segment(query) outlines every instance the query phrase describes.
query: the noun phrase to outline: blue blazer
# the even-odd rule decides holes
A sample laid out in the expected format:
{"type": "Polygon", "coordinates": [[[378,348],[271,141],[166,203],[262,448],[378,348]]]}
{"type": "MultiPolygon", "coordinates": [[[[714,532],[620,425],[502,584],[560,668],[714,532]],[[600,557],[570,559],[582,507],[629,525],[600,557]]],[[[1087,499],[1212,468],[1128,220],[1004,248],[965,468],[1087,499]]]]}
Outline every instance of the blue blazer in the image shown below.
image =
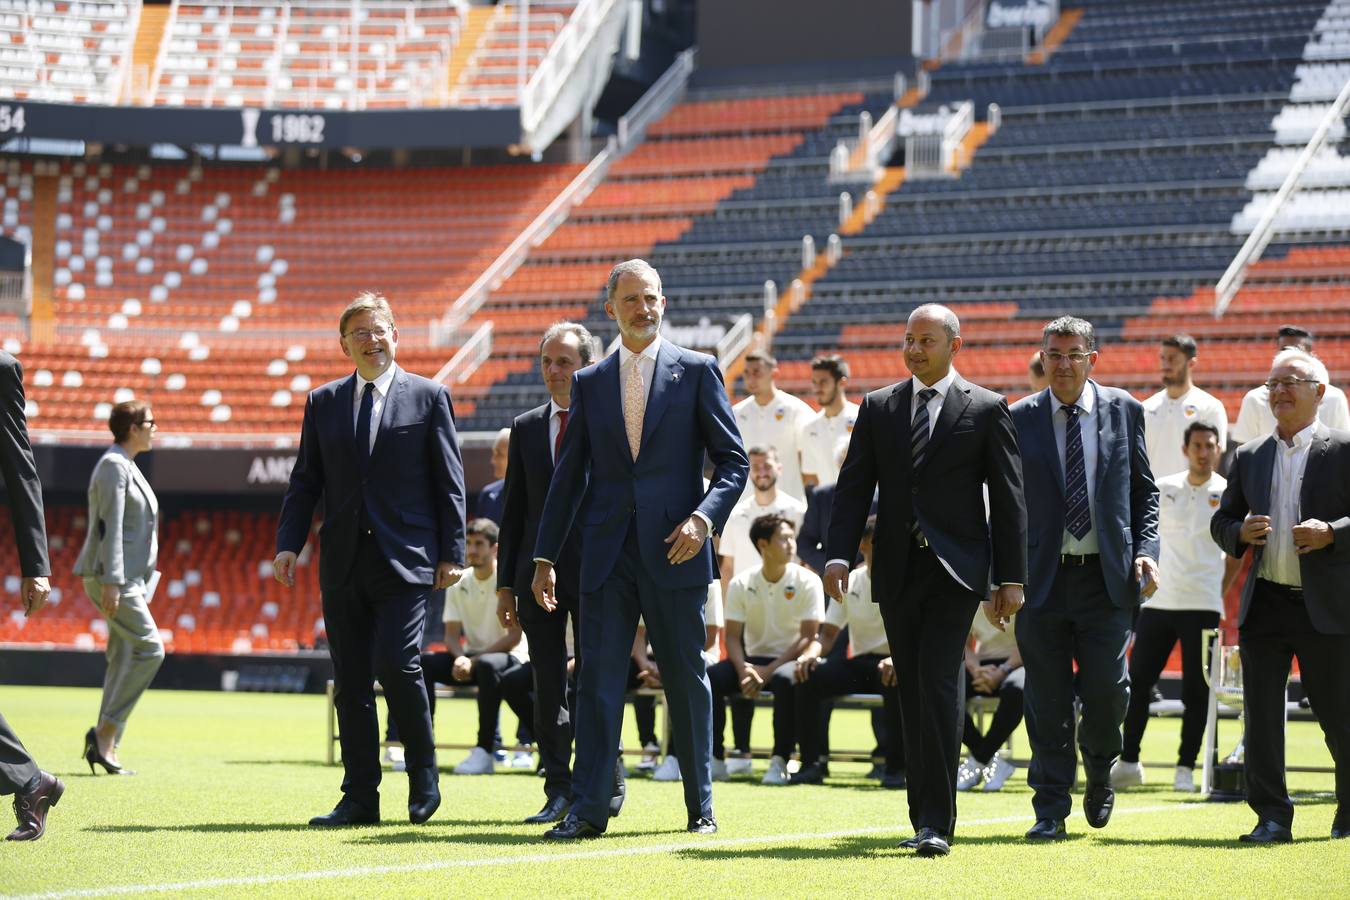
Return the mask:
{"type": "Polygon", "coordinates": [[[650,575],[665,588],[688,588],[709,585],[715,574],[711,539],[694,558],[677,566],[668,562],[665,538],[697,509],[705,514],[719,534],[744,488],[748,472],[748,461],[716,360],[661,340],[646,408],[639,454],[633,461],[623,421],[618,352],[574,374],[569,422],[541,517],[534,557],[557,561],[575,519],[579,520],[582,552],[580,588],[583,593],[598,591],[613,570],[634,517],[642,561],[650,575]],[[709,487],[704,490],[703,471],[705,452],[715,466],[709,487]]]}
{"type": "MultiPolygon", "coordinates": [[[[1090,380],[1086,387],[1097,392],[1098,456],[1092,493],[1093,527],[1097,535],[1105,584],[1113,605],[1126,608],[1139,604],[1139,586],[1133,575],[1133,560],[1142,556],[1159,559],[1158,517],[1159,503],[1145,448],[1143,406],[1124,390],[1101,386],[1090,380]]],[[[1025,588],[1025,606],[1034,609],[1045,602],[1056,576],[1065,525],[1065,484],[1051,419],[1059,404],[1048,388],[1015,403],[1011,409],[1021,451],[1028,518],[1028,579],[1025,588]]]]}
{"type": "Polygon", "coordinates": [[[464,563],[465,492],[463,470],[449,394],[445,386],[397,368],[383,410],[365,481],[358,471],[355,431],[355,374],[319,387],[309,394],[305,408],[300,446],[283,504],[278,528],[277,551],[300,552],[306,542],[319,499],[324,501],[320,562],[320,588],[325,591],[346,584],[357,550],[359,512],[362,502],[379,547],[395,571],[409,584],[432,585],[437,562],[464,563]]]}

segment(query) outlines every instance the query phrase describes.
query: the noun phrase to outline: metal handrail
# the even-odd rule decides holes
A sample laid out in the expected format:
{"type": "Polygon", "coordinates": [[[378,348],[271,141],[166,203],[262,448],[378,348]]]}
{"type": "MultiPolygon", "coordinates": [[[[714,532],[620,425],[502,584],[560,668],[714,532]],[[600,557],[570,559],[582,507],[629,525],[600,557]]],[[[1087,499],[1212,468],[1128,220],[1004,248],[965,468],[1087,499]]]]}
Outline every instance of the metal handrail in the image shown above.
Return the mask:
{"type": "Polygon", "coordinates": [[[749,347],[754,334],[754,319],[749,313],[740,315],[716,346],[716,357],[720,368],[726,371],[730,364],[741,356],[744,351],[749,347]]]}
{"type": "Polygon", "coordinates": [[[617,126],[618,148],[621,153],[625,153],[645,136],[647,128],[669,110],[683,94],[696,63],[697,47],[691,47],[678,55],[673,63],[629,110],[626,114],[620,117],[617,126]]]}
{"type": "Polygon", "coordinates": [[[442,384],[462,384],[490,357],[492,348],[493,324],[491,320],[483,323],[472,336],[436,374],[432,380],[442,384]]]}
{"type": "Polygon", "coordinates": [[[570,77],[584,53],[599,32],[612,9],[618,4],[618,0],[581,0],[557,35],[541,63],[536,66],[519,98],[523,132],[530,135],[537,128],[550,104],[570,77]]]}

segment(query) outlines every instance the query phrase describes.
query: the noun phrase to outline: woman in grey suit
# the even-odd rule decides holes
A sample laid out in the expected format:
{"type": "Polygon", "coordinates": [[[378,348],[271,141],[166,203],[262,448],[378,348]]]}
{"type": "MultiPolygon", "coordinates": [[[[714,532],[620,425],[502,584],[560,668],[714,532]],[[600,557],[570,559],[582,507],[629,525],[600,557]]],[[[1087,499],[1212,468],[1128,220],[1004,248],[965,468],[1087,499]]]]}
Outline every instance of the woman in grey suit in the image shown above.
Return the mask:
{"type": "Polygon", "coordinates": [[[134,774],[118,763],[117,747],[132,709],[159,669],[164,656],[163,643],[149,609],[157,555],[158,502],[153,490],[132,459],[151,447],[156,424],[148,402],[133,400],[114,405],[108,422],[116,441],[95,465],[88,491],[88,534],[74,569],[91,601],[100,609],[108,623],[107,668],[98,723],[86,733],[84,754],[92,773],[98,763],[110,774],[134,774]]]}

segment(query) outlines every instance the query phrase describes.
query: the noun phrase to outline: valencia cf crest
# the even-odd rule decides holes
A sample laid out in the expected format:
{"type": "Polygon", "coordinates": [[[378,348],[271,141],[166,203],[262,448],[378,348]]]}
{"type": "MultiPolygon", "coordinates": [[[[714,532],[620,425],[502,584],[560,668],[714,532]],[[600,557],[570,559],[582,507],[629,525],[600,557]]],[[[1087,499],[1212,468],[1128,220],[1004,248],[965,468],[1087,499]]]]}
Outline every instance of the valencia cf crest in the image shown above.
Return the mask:
{"type": "Polygon", "coordinates": [[[1218,508],[1221,500],[1221,494],[1217,492],[1211,492],[1209,495],[1209,505],[1213,508],[1218,508]]]}
{"type": "Polygon", "coordinates": [[[1196,405],[1188,404],[1183,407],[1183,414],[1186,419],[1194,419],[1198,412],[1196,405]]]}
{"type": "Polygon", "coordinates": [[[780,407],[775,410],[774,416],[776,421],[782,421],[785,416],[786,412],[785,407],[780,407]]]}
{"type": "Polygon", "coordinates": [[[787,600],[791,600],[795,597],[796,591],[795,587],[791,586],[787,586],[784,591],[784,595],[787,600]]]}

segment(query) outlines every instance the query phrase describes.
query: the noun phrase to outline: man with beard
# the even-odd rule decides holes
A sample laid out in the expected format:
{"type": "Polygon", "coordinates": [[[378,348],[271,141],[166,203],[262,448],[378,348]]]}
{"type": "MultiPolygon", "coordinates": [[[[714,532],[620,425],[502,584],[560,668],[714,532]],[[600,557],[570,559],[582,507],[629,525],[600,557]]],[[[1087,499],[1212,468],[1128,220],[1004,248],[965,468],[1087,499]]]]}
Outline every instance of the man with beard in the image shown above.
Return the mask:
{"type": "Polygon", "coordinates": [[[749,396],[734,405],[733,410],[746,447],[761,445],[771,447],[776,451],[781,470],[778,485],[779,490],[800,500],[805,500],[805,491],[802,481],[799,442],[803,426],[815,416],[815,411],[802,400],[776,387],[774,377],[779,363],[773,356],[760,349],[746,354],[743,376],[745,390],[749,396]]]}
{"type": "Polygon", "coordinates": [[[1161,340],[1160,365],[1163,389],[1143,402],[1145,417],[1145,437],[1150,467],[1155,478],[1186,473],[1190,467],[1183,449],[1185,442],[1184,434],[1190,425],[1199,422],[1213,426],[1217,433],[1219,454],[1222,455],[1226,442],[1228,415],[1221,400],[1193,385],[1192,375],[1197,359],[1197,345],[1193,338],[1185,334],[1176,334],[1161,340]]]}
{"type": "Polygon", "coordinates": [[[836,483],[839,467],[834,451],[840,438],[851,434],[858,415],[859,406],[846,399],[845,391],[850,371],[847,362],[837,355],[828,355],[815,358],[811,364],[812,389],[821,408],[819,413],[806,421],[799,440],[801,450],[803,482],[808,488],[836,483]]]}

